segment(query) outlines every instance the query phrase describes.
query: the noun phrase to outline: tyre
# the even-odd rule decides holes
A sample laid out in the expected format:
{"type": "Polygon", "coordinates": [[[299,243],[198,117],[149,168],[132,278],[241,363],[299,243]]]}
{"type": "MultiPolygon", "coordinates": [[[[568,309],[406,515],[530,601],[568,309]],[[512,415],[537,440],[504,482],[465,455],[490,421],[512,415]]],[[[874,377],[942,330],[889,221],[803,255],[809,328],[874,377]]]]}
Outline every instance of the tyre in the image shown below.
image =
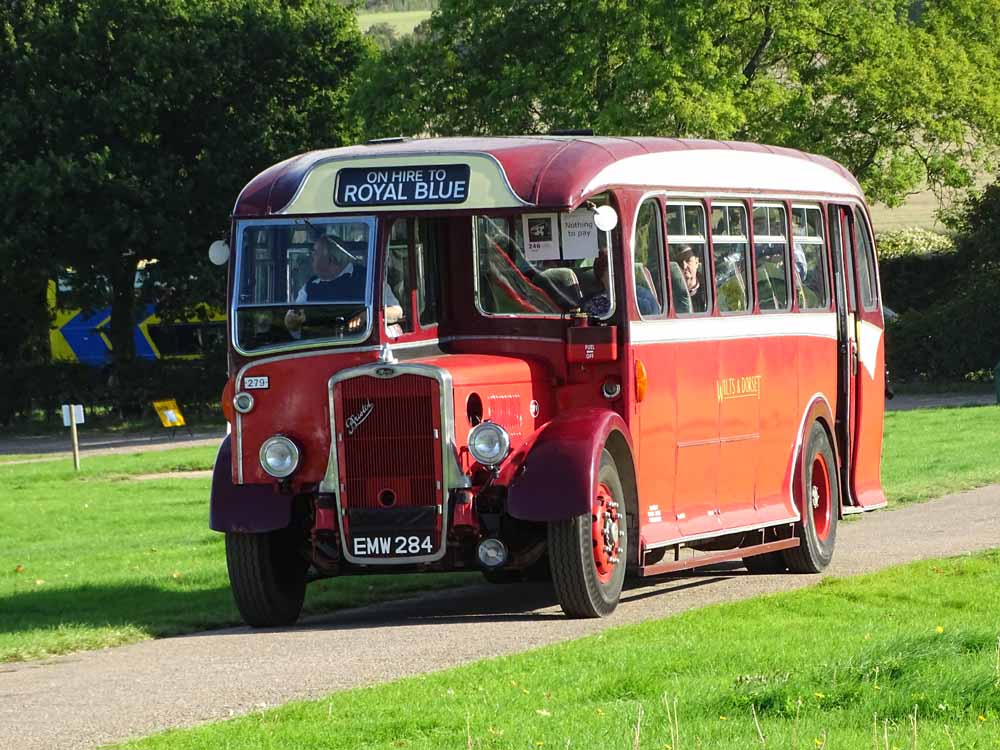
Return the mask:
{"type": "Polygon", "coordinates": [[[797,534],[800,540],[799,547],[783,551],[784,560],[791,572],[802,573],[817,573],[826,568],[832,560],[834,550],[840,506],[840,489],[836,462],[826,429],[816,421],[811,428],[803,457],[803,497],[799,498],[799,507],[802,518],[797,527],[797,534]]]}
{"type": "Polygon", "coordinates": [[[622,485],[614,460],[606,449],[602,454],[596,492],[591,501],[591,512],[566,521],[551,522],[548,527],[548,552],[553,584],[562,608],[567,615],[574,617],[604,617],[613,612],[619,601],[626,570],[628,529],[622,485]]]}
{"type": "Polygon", "coordinates": [[[299,617],[304,601],[308,563],[300,551],[301,536],[295,530],[285,529],[264,533],[246,533],[226,532],[226,556],[231,588],[238,609],[245,623],[254,627],[269,627],[293,624],[299,617]]]}

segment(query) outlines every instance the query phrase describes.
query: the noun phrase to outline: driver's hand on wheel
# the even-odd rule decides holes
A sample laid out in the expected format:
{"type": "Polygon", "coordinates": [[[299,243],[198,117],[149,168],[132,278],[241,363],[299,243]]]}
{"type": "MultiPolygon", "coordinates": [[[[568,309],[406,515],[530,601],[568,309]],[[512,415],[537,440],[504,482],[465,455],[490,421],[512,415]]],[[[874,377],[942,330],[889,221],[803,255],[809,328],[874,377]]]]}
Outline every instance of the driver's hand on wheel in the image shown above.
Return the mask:
{"type": "Polygon", "coordinates": [[[285,324],[287,329],[292,333],[300,331],[305,321],[306,317],[303,310],[299,309],[290,309],[286,312],[285,319],[285,324]]]}

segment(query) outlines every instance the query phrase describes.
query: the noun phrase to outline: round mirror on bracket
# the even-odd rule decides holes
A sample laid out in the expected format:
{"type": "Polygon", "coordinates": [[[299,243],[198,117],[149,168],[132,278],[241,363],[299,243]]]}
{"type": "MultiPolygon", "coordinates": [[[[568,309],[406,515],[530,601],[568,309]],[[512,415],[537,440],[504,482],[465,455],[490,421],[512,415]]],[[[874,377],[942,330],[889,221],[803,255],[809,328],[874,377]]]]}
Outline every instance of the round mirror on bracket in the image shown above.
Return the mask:
{"type": "Polygon", "coordinates": [[[230,249],[228,243],[223,240],[216,240],[209,246],[209,258],[212,263],[219,266],[224,265],[229,261],[230,249]]]}
{"type": "Polygon", "coordinates": [[[611,231],[618,225],[618,215],[614,208],[608,205],[601,205],[594,210],[594,218],[596,227],[602,231],[611,231]]]}

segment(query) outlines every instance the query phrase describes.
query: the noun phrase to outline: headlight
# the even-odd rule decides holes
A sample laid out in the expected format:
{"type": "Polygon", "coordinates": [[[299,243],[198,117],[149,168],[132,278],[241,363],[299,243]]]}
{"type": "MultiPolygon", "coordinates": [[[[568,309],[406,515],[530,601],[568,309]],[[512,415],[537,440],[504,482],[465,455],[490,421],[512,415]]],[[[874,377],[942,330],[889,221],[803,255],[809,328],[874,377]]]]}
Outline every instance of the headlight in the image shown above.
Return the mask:
{"type": "Polygon", "coordinates": [[[263,468],[267,473],[276,478],[285,478],[292,474],[298,466],[300,457],[299,449],[293,441],[283,436],[275,436],[265,440],[260,449],[260,461],[263,468]]]}
{"type": "Polygon", "coordinates": [[[510,449],[510,439],[508,434],[500,425],[488,421],[480,424],[473,428],[469,436],[469,450],[474,459],[485,466],[495,466],[506,458],[510,449]]]}

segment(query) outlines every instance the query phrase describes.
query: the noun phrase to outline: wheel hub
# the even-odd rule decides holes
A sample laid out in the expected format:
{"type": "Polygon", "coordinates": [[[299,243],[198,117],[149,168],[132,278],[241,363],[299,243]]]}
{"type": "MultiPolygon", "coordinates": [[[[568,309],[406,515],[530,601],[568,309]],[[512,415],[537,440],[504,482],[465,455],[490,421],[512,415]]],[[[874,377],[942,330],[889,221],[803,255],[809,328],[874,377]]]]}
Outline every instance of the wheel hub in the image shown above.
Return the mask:
{"type": "Polygon", "coordinates": [[[604,484],[600,484],[592,508],[592,536],[595,568],[599,579],[603,584],[610,580],[620,560],[622,530],[619,503],[613,499],[612,491],[604,484]]]}

